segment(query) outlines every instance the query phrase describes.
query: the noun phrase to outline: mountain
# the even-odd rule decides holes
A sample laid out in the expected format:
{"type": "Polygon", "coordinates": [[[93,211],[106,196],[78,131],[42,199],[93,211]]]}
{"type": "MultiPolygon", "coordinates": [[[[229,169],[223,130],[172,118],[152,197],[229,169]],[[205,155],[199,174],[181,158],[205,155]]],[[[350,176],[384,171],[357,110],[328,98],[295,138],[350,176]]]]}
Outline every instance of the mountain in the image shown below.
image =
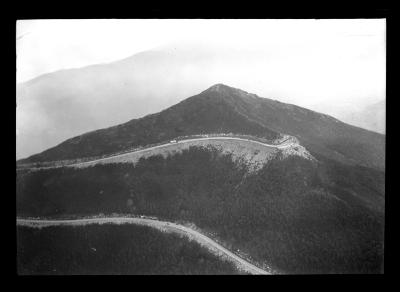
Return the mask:
{"type": "Polygon", "coordinates": [[[380,133],[385,134],[386,126],[385,121],[386,123],[386,103],[384,99],[382,101],[369,105],[365,107],[360,110],[350,113],[343,117],[343,120],[350,124],[380,133]]]}
{"type": "MultiPolygon", "coordinates": [[[[382,273],[384,256],[385,192],[385,136],[380,134],[349,125],[329,116],[300,107],[257,96],[248,92],[221,84],[217,84],[160,112],[126,122],[120,125],[94,131],[67,140],[57,146],[18,162],[37,162],[87,157],[112,153],[133,147],[168,141],[177,137],[197,134],[228,133],[247,135],[274,143],[285,135],[293,135],[312,156],[271,154],[271,147],[252,148],[250,141],[196,145],[169,152],[168,156],[157,152],[132,160],[97,163],[81,167],[17,169],[17,216],[47,218],[79,218],[99,215],[150,216],[195,227],[231,251],[240,251],[245,258],[260,267],[269,267],[275,273],[293,274],[310,273],[382,273]],[[266,158],[263,164],[254,171],[249,171],[244,159],[235,159],[235,147],[246,156],[261,152],[266,158]]],[[[169,143],[169,147],[179,148],[181,144],[169,143]]]]}
{"type": "Polygon", "coordinates": [[[54,146],[71,137],[80,135],[86,132],[122,123],[133,118],[138,118],[151,113],[157,112],[178,102],[187,97],[195,94],[215,83],[224,76],[223,71],[235,67],[240,68],[241,60],[245,59],[252,64],[256,63],[256,55],[242,52],[229,52],[196,46],[180,48],[171,47],[151,50],[136,54],[128,58],[111,63],[94,65],[81,68],[63,70],[43,75],[29,81],[17,85],[17,159],[29,156],[54,146]]]}
{"type": "Polygon", "coordinates": [[[282,134],[286,134],[296,137],[312,154],[352,165],[360,165],[384,170],[385,164],[385,135],[379,134],[346,124],[332,117],[300,107],[261,97],[221,84],[217,84],[204,91],[160,112],[116,126],[91,132],[69,139],[62,143],[41,153],[32,156],[18,162],[38,162],[80,158],[108,154],[130,148],[168,140],[180,136],[207,133],[228,133],[245,134],[262,137],[271,140],[278,138],[282,134]]]}

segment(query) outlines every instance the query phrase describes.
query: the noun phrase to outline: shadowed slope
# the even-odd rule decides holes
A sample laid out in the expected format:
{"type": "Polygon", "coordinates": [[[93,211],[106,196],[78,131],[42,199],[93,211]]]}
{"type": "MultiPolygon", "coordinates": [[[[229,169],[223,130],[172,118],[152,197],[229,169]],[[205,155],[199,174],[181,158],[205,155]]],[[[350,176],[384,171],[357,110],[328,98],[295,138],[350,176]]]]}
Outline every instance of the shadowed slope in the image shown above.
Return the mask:
{"type": "Polygon", "coordinates": [[[334,161],[313,162],[298,156],[292,156],[282,159],[278,157],[270,161],[257,173],[248,174],[245,168],[233,161],[231,155],[221,155],[220,150],[192,147],[169,157],[155,156],[139,160],[137,164],[107,164],[84,168],[63,168],[42,170],[33,172],[21,170],[17,177],[17,216],[48,217],[52,218],[97,215],[101,213],[109,216],[115,213],[154,216],[163,220],[193,223],[212,237],[218,239],[231,251],[240,250],[261,264],[268,264],[272,269],[286,273],[381,273],[383,258],[384,194],[384,173],[373,169],[344,165],[334,161]]]}
{"type": "Polygon", "coordinates": [[[40,230],[21,226],[17,227],[17,245],[18,253],[17,258],[18,272],[22,274],[39,275],[102,274],[154,274],[240,274],[233,264],[211,253],[197,242],[190,241],[182,235],[174,233],[165,233],[147,226],[131,225],[107,225],[94,225],[73,227],[67,226],[55,226],[44,228],[40,230]]]}

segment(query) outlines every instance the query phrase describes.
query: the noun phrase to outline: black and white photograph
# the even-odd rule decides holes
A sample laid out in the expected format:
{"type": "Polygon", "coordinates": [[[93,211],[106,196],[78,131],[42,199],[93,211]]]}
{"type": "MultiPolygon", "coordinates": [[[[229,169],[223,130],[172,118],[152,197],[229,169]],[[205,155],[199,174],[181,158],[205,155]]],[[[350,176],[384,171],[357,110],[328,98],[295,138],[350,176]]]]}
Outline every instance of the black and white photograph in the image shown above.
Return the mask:
{"type": "Polygon", "coordinates": [[[384,274],[385,235],[386,87],[387,18],[264,19],[226,18],[165,18],[41,19],[16,19],[16,275],[257,275],[384,274]]]}

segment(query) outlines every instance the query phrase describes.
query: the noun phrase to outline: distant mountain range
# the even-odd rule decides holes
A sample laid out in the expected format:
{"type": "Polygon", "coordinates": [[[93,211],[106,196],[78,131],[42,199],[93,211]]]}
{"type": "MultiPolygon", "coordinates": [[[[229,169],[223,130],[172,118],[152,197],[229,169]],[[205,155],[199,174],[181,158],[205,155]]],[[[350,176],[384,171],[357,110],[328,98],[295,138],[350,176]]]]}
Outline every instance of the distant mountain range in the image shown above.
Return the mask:
{"type": "Polygon", "coordinates": [[[384,134],[385,134],[386,130],[386,103],[384,99],[382,101],[372,104],[352,113],[348,113],[348,114],[342,118],[346,122],[366,129],[384,134]]]}

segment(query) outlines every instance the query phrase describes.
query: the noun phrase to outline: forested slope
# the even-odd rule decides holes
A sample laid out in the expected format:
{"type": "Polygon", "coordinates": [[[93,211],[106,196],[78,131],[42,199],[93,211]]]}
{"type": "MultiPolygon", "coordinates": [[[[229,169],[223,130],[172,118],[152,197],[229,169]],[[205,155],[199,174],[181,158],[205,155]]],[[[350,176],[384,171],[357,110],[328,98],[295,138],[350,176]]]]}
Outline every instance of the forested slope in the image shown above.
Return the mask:
{"type": "Polygon", "coordinates": [[[88,275],[111,274],[119,275],[130,274],[149,275],[188,274],[241,274],[233,264],[218,257],[196,243],[190,241],[186,238],[176,234],[164,233],[146,226],[140,226],[127,224],[119,225],[105,224],[74,227],[68,226],[55,226],[38,229],[27,227],[17,227],[17,261],[18,273],[24,275],[58,275],[83,274],[88,275]]]}
{"type": "Polygon", "coordinates": [[[116,213],[149,215],[174,221],[192,222],[206,232],[214,234],[230,249],[239,248],[260,264],[264,263],[283,273],[373,273],[382,272],[383,253],[384,195],[384,173],[367,168],[342,164],[330,160],[314,162],[298,157],[281,158],[277,157],[256,173],[250,175],[244,166],[233,162],[229,155],[223,155],[217,150],[193,147],[178,154],[165,158],[158,156],[141,159],[137,165],[127,164],[109,164],[80,169],[64,168],[32,172],[23,170],[17,177],[17,215],[22,216],[46,216],[53,217],[71,215],[82,216],[101,213],[108,214],[116,213]]]}

